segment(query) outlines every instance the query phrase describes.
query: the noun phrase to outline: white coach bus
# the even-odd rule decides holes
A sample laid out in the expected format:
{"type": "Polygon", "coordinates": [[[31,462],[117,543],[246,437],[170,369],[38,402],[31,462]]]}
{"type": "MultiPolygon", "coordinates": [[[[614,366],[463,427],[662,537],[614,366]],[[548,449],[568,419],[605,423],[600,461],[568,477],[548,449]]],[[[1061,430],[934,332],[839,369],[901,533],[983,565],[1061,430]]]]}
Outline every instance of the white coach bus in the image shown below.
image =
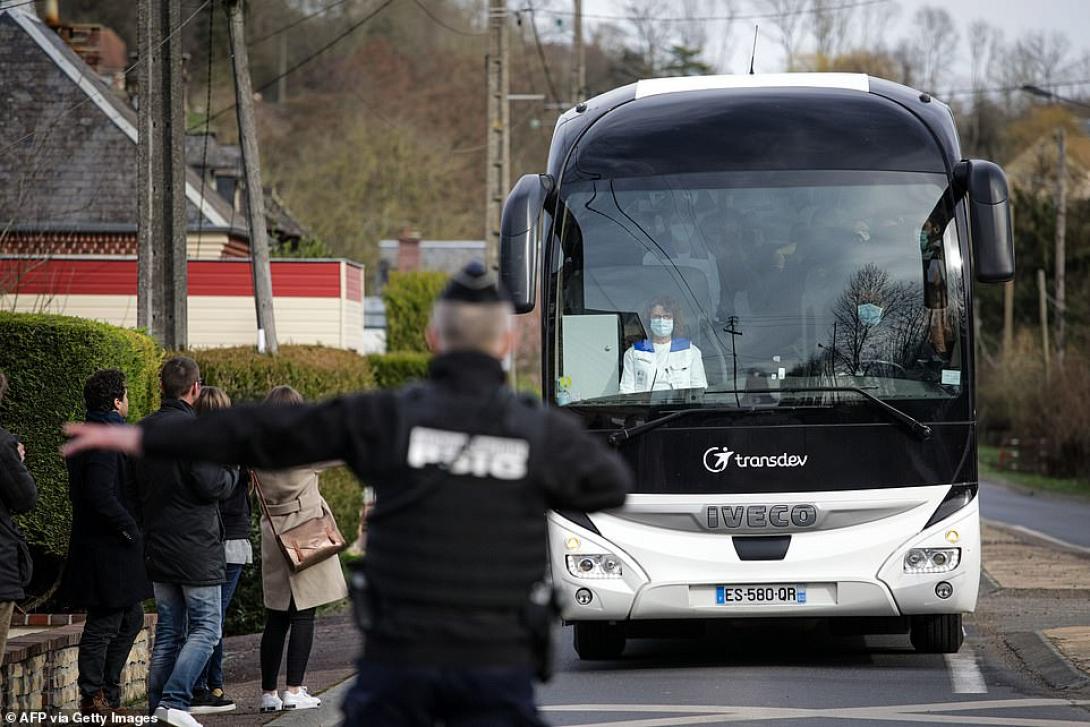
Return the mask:
{"type": "Polygon", "coordinates": [[[928,95],[887,81],[856,74],[789,74],[655,79],[625,86],[576,106],[557,121],[545,174],[522,177],[505,203],[500,269],[521,313],[540,305],[545,399],[580,416],[588,428],[615,446],[635,471],[638,485],[622,509],[601,513],[554,512],[549,515],[551,566],[581,658],[620,657],[627,639],[728,618],[834,618],[873,628],[901,626],[921,652],[957,652],[963,639],[962,614],[976,608],[980,563],[971,286],[1010,280],[1014,264],[1006,179],[998,165],[963,158],[950,108],[928,95]]]}

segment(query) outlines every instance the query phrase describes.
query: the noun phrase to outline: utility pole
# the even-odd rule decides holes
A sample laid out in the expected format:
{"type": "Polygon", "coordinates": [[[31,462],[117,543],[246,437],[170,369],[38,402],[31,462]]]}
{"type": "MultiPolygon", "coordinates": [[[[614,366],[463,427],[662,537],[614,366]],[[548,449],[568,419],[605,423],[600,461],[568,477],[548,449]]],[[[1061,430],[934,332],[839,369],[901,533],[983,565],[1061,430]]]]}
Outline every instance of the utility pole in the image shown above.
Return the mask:
{"type": "Polygon", "coordinates": [[[1013,341],[1014,299],[1014,281],[1012,280],[1005,283],[1003,287],[1003,323],[1002,346],[1002,354],[1005,361],[1012,352],[1013,341]]]}
{"type": "Polygon", "coordinates": [[[574,0],[573,27],[573,66],[572,89],[572,102],[573,106],[586,99],[587,93],[586,82],[585,53],[582,24],[582,0],[574,0]]]}
{"type": "Polygon", "coordinates": [[[501,217],[503,203],[510,186],[509,174],[510,146],[509,126],[508,15],[506,0],[489,0],[489,53],[486,59],[487,88],[486,195],[486,265],[490,270],[498,267],[501,217]]]}
{"type": "Polygon", "coordinates": [[[253,102],[253,95],[244,30],[242,0],[226,0],[236,95],[236,107],[244,170],[251,251],[251,256],[258,334],[257,344],[259,352],[277,355],[278,347],[274,314],[267,232],[253,102]]]}
{"type": "Polygon", "coordinates": [[[1067,174],[1066,163],[1066,131],[1061,127],[1057,133],[1058,154],[1057,175],[1057,199],[1055,245],[1055,291],[1056,325],[1055,338],[1057,361],[1061,366],[1064,360],[1066,304],[1065,281],[1065,261],[1067,188],[1066,181],[1067,174]]]}
{"type": "Polygon", "coordinates": [[[144,328],[170,351],[187,348],[187,258],[182,67],[183,55],[181,33],[172,32],[181,25],[181,0],[140,0],[138,6],[138,170],[138,279],[137,298],[138,326],[144,328]]]}
{"type": "Polygon", "coordinates": [[[1046,376],[1050,374],[1051,355],[1049,343],[1049,335],[1046,281],[1045,271],[1039,268],[1037,272],[1037,279],[1039,298],[1039,321],[1042,339],[1042,350],[1046,376]]]}

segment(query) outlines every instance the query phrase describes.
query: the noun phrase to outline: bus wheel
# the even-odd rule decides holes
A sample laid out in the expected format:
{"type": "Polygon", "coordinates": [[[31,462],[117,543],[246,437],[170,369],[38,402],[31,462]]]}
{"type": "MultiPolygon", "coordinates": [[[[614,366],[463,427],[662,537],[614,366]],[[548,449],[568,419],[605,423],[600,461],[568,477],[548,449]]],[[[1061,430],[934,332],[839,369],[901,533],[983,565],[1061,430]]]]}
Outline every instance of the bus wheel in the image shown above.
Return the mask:
{"type": "Polygon", "coordinates": [[[573,646],[581,660],[609,660],[619,658],[624,650],[626,637],[622,626],[605,622],[578,622],[573,625],[574,631],[573,646]]]}
{"type": "Polygon", "coordinates": [[[923,653],[956,653],[962,645],[964,636],[961,614],[932,615],[912,616],[910,638],[912,644],[917,651],[923,653]]]}

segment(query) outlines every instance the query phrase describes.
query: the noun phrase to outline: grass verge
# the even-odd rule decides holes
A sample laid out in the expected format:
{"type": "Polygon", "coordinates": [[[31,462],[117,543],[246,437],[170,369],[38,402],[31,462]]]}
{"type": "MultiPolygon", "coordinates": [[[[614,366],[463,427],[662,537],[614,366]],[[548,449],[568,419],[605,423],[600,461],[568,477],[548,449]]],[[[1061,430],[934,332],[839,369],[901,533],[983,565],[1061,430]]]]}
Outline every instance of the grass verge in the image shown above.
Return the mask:
{"type": "Polygon", "coordinates": [[[983,446],[978,447],[978,454],[981,477],[992,480],[1031,489],[1080,496],[1090,498],[1090,478],[1066,478],[1052,477],[1035,473],[1012,471],[999,467],[999,447],[983,446]]]}

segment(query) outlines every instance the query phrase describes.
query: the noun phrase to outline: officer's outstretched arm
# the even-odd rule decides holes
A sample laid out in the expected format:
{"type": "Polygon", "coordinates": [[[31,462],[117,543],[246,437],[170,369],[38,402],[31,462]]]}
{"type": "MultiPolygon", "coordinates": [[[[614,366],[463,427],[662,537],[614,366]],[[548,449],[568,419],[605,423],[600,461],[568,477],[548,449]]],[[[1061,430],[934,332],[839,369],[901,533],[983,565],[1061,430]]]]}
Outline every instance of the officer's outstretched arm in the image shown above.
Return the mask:
{"type": "Polygon", "coordinates": [[[546,431],[547,470],[544,474],[548,506],[554,509],[566,509],[589,512],[621,506],[633,485],[632,475],[626,463],[600,440],[592,437],[569,414],[549,409],[546,431]]]}
{"type": "Polygon", "coordinates": [[[240,406],[207,414],[195,420],[178,418],[143,423],[143,453],[148,456],[197,459],[225,464],[238,463],[265,469],[280,469],[333,460],[343,460],[359,472],[360,462],[380,448],[373,446],[383,422],[393,422],[389,396],[380,393],[340,397],[320,404],[295,406],[275,405],[240,406]]]}

